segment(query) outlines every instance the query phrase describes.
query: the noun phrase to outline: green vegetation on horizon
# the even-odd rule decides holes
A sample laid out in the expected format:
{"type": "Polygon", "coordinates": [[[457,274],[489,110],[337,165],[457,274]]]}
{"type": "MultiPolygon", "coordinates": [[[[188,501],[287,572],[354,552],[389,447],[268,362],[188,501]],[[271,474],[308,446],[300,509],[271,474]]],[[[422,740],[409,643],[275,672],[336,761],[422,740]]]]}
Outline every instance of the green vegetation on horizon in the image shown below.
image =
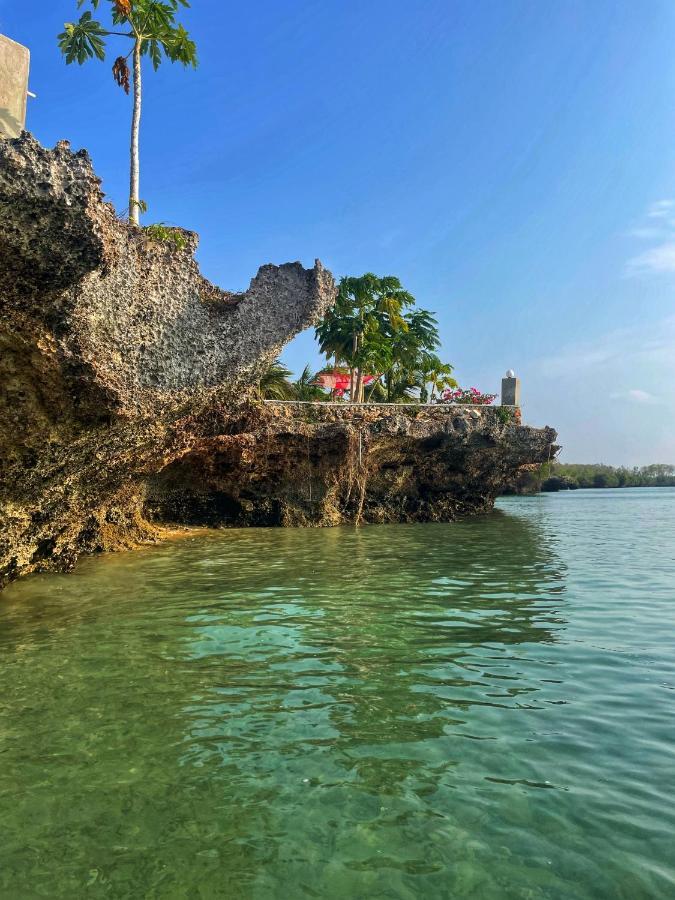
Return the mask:
{"type": "Polygon", "coordinates": [[[544,491],[553,491],[582,488],[610,488],[656,486],[675,486],[675,465],[665,464],[653,464],[634,468],[617,467],[601,464],[579,464],[554,462],[543,466],[538,475],[540,482],[540,489],[544,491]]]}
{"type": "MultiPolygon", "coordinates": [[[[113,30],[105,27],[93,18],[91,10],[84,11],[77,23],[65,23],[63,32],[58,36],[59,46],[68,64],[76,62],[80,65],[95,57],[103,62],[106,54],[106,38],[114,36],[131,39],[132,47],[128,54],[116,57],[112,69],[114,80],[128,95],[133,80],[133,105],[130,152],[129,220],[138,225],[140,212],[146,212],[146,204],[140,200],[139,191],[140,180],[139,139],[142,96],[142,56],[148,55],[156,71],[164,57],[187,66],[197,67],[196,46],[183,26],[175,22],[180,7],[189,7],[187,0],[106,0],[111,7],[110,12],[113,30]],[[129,68],[128,61],[132,56],[133,72],[129,68]]],[[[101,0],[88,0],[94,10],[98,9],[101,0]]],[[[80,8],[88,1],[78,0],[76,7],[80,8]]]]}

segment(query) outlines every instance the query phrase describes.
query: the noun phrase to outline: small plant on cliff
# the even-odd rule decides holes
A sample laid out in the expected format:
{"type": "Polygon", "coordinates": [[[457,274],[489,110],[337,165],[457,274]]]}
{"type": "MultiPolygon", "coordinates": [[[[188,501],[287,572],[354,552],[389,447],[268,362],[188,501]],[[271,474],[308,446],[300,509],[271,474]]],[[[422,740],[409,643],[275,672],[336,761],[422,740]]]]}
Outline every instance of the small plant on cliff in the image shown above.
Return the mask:
{"type": "MultiPolygon", "coordinates": [[[[106,0],[110,5],[112,28],[107,28],[93,18],[91,10],[84,11],[77,23],[65,23],[63,32],[58,36],[59,46],[68,64],[75,62],[81,65],[93,57],[103,61],[106,54],[106,37],[123,37],[131,40],[131,51],[115,59],[112,69],[114,80],[128,95],[133,81],[133,106],[130,153],[129,219],[138,225],[140,212],[145,210],[139,195],[139,137],[142,95],[142,56],[149,56],[155,71],[166,56],[170,61],[197,67],[196,46],[182,25],[175,23],[179,8],[190,6],[186,0],[106,0]],[[129,68],[128,60],[132,58],[133,73],[129,68]]],[[[88,1],[95,11],[102,0],[78,0],[78,9],[88,1]]]]}
{"type": "Polygon", "coordinates": [[[177,228],[173,228],[162,223],[156,223],[148,226],[144,227],[144,232],[150,239],[159,243],[167,243],[174,246],[177,249],[184,249],[187,245],[187,241],[182,231],[177,228]]]}
{"type": "Polygon", "coordinates": [[[508,407],[501,406],[496,408],[497,417],[501,424],[506,425],[510,423],[515,417],[514,412],[508,407]]]}

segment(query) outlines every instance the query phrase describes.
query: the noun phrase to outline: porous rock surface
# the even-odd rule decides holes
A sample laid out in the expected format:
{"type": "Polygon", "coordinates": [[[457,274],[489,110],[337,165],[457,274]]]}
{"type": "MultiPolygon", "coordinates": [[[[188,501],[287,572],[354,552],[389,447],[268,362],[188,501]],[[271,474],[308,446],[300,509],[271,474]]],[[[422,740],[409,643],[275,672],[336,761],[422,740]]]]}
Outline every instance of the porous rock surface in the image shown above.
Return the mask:
{"type": "Polygon", "coordinates": [[[556,433],[550,428],[539,429],[518,425],[511,410],[447,405],[364,405],[265,402],[240,411],[235,429],[216,428],[212,438],[205,436],[195,448],[148,480],[145,512],[149,518],[191,524],[246,526],[292,526],[445,521],[490,510],[503,486],[525,466],[540,465],[554,453],[556,433]]]}
{"type": "Polygon", "coordinates": [[[197,235],[182,231],[184,246],[150,239],[144,230],[120,221],[103,197],[86,151],[72,153],[65,141],[48,151],[26,132],[20,138],[0,143],[0,582],[41,567],[69,567],[81,551],[129,546],[157,533],[141,515],[145,479],[192,446],[209,414],[252,383],[292,336],[315,321],[335,299],[334,279],[318,262],[308,271],[298,263],[262,266],[244,294],[221,291],[202,277],[194,260],[197,235]]]}
{"type": "Polygon", "coordinates": [[[150,239],[144,230],[121,221],[104,199],[86,152],[72,153],[65,142],[47,151],[25,132],[19,139],[0,143],[0,585],[28,571],[70,568],[81,553],[130,547],[163,536],[165,523],[221,525],[325,525],[353,522],[444,520],[489,509],[502,484],[524,467],[550,459],[556,433],[505,422],[498,411],[452,407],[368,408],[340,405],[265,404],[251,400],[247,390],[287,340],[315,321],[335,299],[333,277],[318,263],[309,271],[297,263],[262,267],[245,293],[222,292],[201,275],[193,258],[197,236],[182,231],[184,246],[150,239]]]}

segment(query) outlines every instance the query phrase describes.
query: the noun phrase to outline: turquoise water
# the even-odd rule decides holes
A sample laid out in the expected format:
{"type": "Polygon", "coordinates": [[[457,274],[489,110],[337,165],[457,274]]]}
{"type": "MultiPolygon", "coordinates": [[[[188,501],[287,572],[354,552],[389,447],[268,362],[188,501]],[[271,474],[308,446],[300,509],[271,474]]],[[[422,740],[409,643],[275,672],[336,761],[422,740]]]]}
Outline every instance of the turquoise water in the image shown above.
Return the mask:
{"type": "Polygon", "coordinates": [[[0,598],[0,894],[8,898],[481,898],[637,899],[675,896],[675,490],[633,489],[503,499],[491,516],[455,524],[320,530],[256,530],[220,532],[143,551],[85,560],[71,576],[39,576],[11,586],[0,598]]]}

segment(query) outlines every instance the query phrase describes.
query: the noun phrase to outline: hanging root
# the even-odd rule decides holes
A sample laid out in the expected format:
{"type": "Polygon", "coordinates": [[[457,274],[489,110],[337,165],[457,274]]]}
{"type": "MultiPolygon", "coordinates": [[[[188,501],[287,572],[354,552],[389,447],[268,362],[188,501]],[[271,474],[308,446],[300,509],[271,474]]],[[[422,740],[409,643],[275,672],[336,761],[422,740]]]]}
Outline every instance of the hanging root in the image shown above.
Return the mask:
{"type": "Polygon", "coordinates": [[[362,432],[359,428],[358,435],[358,475],[357,482],[359,489],[359,500],[354,522],[357,527],[361,524],[367,486],[368,477],[367,452],[367,447],[365,454],[364,452],[362,432]]]}

